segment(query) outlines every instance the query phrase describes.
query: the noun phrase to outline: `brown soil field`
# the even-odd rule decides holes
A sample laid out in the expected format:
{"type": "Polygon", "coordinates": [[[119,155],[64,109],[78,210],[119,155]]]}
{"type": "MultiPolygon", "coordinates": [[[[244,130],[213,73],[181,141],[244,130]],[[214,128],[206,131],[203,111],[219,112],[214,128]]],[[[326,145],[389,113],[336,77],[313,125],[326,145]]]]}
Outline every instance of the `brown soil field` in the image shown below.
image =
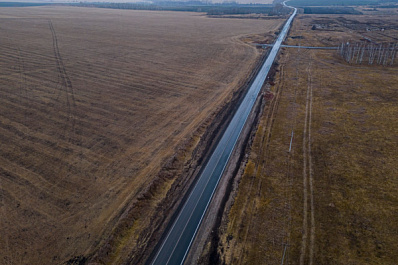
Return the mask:
{"type": "Polygon", "coordinates": [[[0,8],[0,210],[0,264],[64,264],[89,260],[102,264],[121,264],[128,258],[131,262],[147,244],[147,236],[154,232],[153,220],[162,221],[169,212],[159,211],[159,205],[174,204],[182,195],[185,180],[182,172],[193,163],[193,154],[210,124],[217,122],[216,115],[243,85],[262,53],[242,40],[271,38],[284,20],[215,19],[196,13],[134,11],[63,7],[34,7],[30,8],[0,8]]]}
{"type": "MultiPolygon", "coordinates": [[[[263,114],[258,124],[248,157],[242,164],[244,171],[236,180],[234,197],[227,204],[218,234],[217,260],[221,264],[396,264],[398,257],[398,173],[396,167],[398,163],[398,64],[390,67],[362,64],[347,64],[336,51],[283,48],[274,80],[275,84],[267,95],[263,114]]],[[[286,42],[291,45],[316,46],[337,46],[343,40],[359,41],[363,34],[360,24],[364,22],[371,26],[391,26],[380,35],[381,31],[366,31],[367,36],[378,42],[395,42],[396,30],[397,16],[367,16],[299,15],[295,20],[289,37],[286,42]],[[330,28],[311,30],[313,24],[330,24],[330,28]]]]}

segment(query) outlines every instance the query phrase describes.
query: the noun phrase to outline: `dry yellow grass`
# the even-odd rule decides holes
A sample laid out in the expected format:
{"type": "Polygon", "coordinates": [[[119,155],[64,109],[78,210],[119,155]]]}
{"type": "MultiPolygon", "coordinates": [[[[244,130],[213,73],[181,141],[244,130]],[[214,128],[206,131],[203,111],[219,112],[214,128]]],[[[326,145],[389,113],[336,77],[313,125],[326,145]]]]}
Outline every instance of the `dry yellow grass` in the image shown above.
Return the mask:
{"type": "MultiPolygon", "coordinates": [[[[186,146],[188,153],[176,159],[190,160],[190,152],[198,142],[209,120],[243,83],[259,56],[255,48],[240,41],[243,36],[272,33],[280,26],[280,20],[210,19],[201,14],[191,13],[153,12],[62,7],[0,8],[0,175],[1,179],[0,254],[2,264],[60,264],[75,256],[92,254],[109,236],[124,210],[147,190],[161,168],[176,152],[178,146],[186,146]]],[[[127,228],[107,262],[120,262],[119,255],[128,255],[142,229],[149,226],[156,205],[163,199],[177,176],[172,173],[148,203],[144,218],[133,216],[134,224],[127,228]]]]}
{"type": "MultiPolygon", "coordinates": [[[[284,256],[284,264],[395,264],[397,260],[398,238],[398,186],[397,175],[398,153],[396,147],[398,143],[398,67],[389,67],[347,64],[333,51],[284,49],[275,79],[276,84],[272,89],[274,97],[267,105],[256,134],[249,159],[231,210],[226,214],[221,231],[221,239],[218,251],[224,264],[280,264],[284,256]],[[292,130],[294,134],[291,153],[289,152],[292,130]]],[[[290,36],[303,36],[303,39],[288,39],[289,44],[336,46],[343,39],[355,40],[361,38],[361,32],[346,27],[341,16],[305,16],[297,17],[290,36]],[[335,30],[311,30],[311,26],[321,20],[337,25],[335,30]]],[[[374,17],[369,21],[382,21],[386,24],[393,23],[396,17],[374,17]]],[[[369,37],[386,40],[393,30],[382,35],[368,31],[369,37]]],[[[346,16],[352,21],[364,19],[356,16],[346,16]]]]}

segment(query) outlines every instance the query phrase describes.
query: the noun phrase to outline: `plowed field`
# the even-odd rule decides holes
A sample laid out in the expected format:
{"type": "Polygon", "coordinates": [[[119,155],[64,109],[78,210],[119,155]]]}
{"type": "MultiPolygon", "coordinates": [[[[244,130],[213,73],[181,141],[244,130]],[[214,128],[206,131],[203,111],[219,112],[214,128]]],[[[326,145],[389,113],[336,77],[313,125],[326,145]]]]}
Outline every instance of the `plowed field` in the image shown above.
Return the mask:
{"type": "MultiPolygon", "coordinates": [[[[74,257],[92,254],[112,233],[112,229],[126,208],[151,186],[162,166],[188,141],[194,147],[208,121],[244,82],[260,55],[256,49],[242,41],[245,36],[259,38],[273,35],[283,20],[213,19],[197,13],[152,12],[62,7],[36,7],[32,8],[0,8],[0,242],[0,264],[61,264],[74,257]]],[[[157,202],[162,200],[175,179],[172,175],[146,213],[149,219],[157,202]]],[[[128,235],[133,238],[150,225],[147,219],[135,222],[128,235]]],[[[119,248],[107,262],[116,262],[119,248]]]]}

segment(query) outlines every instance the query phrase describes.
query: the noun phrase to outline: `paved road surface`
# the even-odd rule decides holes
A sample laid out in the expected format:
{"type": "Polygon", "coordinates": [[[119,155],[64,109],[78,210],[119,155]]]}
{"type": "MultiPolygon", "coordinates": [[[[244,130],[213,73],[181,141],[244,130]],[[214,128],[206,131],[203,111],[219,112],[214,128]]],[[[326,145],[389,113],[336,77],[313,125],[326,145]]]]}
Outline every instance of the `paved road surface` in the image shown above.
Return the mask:
{"type": "MultiPolygon", "coordinates": [[[[312,46],[306,46],[288,45],[282,45],[279,47],[295,48],[312,49],[320,49],[333,50],[337,50],[340,48],[338,47],[330,47],[312,46]]],[[[271,47],[275,44],[255,44],[256,46],[267,47],[271,47]]]]}
{"type": "Polygon", "coordinates": [[[155,265],[168,265],[183,264],[198,229],[203,218],[219,181],[223,173],[227,163],[247,119],[277,54],[280,46],[286,35],[293,17],[296,15],[296,8],[288,20],[273,47],[268,57],[254,81],[245,97],[218,144],[201,174],[196,184],[181,210],[175,221],[150,264],[155,265]]]}

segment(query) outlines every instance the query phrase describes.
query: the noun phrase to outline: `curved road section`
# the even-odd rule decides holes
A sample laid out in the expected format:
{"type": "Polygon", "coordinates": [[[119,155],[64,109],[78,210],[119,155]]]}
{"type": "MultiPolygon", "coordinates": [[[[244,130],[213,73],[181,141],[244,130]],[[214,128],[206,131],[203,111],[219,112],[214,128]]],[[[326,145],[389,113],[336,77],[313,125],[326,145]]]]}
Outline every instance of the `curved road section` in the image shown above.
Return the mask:
{"type": "Polygon", "coordinates": [[[248,91],[246,95],[214,151],[204,169],[199,177],[197,182],[164,240],[160,246],[150,265],[179,265],[183,264],[192,243],[214,193],[237,141],[262,87],[269,71],[279,50],[280,46],[286,35],[297,11],[294,7],[294,11],[287,21],[273,47],[269,55],[248,91]]]}

